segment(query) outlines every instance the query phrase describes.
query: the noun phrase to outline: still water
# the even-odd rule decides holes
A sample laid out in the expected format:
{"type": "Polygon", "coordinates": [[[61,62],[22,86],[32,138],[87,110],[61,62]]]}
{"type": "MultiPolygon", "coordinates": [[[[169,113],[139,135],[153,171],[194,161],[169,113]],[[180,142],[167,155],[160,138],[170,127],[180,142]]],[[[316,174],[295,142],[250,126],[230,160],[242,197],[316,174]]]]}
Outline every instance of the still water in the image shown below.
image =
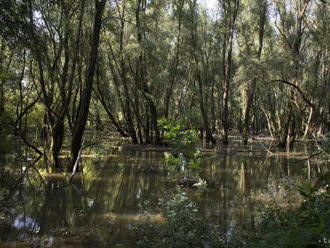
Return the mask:
{"type": "MultiPolygon", "coordinates": [[[[176,153],[165,148],[153,149],[149,147],[122,147],[104,144],[84,150],[84,155],[81,161],[82,172],[75,175],[72,185],[68,185],[70,174],[63,172],[53,173],[47,172],[47,166],[43,160],[38,161],[35,167],[31,165],[34,158],[27,155],[23,158],[17,154],[25,154],[21,150],[11,153],[1,154],[0,177],[0,247],[16,247],[17,243],[45,247],[111,247],[134,246],[132,227],[137,221],[142,221],[138,216],[141,204],[148,200],[151,206],[156,206],[160,198],[167,199],[174,195],[182,177],[205,181],[204,187],[182,187],[192,201],[196,203],[205,220],[220,225],[223,232],[230,236],[235,230],[258,221],[257,206],[275,201],[280,205],[297,204],[300,199],[294,188],[298,183],[311,182],[330,169],[328,165],[317,160],[309,160],[303,159],[314,151],[313,145],[307,143],[299,144],[293,153],[280,152],[268,153],[264,148],[264,143],[255,142],[252,146],[241,148],[238,142],[227,148],[221,147],[206,151],[198,168],[187,167],[171,171],[164,157],[176,153]]],[[[68,162],[64,155],[62,160],[63,164],[68,162]]]]}

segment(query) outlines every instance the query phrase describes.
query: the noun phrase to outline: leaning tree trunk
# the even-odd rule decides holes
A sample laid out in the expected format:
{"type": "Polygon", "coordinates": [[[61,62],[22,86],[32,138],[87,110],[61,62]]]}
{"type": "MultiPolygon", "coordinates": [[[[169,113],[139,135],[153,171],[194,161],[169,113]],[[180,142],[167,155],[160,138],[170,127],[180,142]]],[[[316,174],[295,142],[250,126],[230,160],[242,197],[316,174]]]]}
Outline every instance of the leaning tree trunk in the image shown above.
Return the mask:
{"type": "Polygon", "coordinates": [[[85,79],[85,84],[80,101],[80,106],[77,117],[76,121],[73,128],[73,134],[71,146],[72,164],[74,164],[78,155],[81,144],[82,138],[86,125],[89,107],[93,85],[93,80],[95,72],[99,43],[100,33],[102,21],[102,17],[106,2],[106,0],[100,0],[102,1],[95,0],[96,14],[95,12],[94,22],[92,42],[89,58],[88,66],[85,79]]]}

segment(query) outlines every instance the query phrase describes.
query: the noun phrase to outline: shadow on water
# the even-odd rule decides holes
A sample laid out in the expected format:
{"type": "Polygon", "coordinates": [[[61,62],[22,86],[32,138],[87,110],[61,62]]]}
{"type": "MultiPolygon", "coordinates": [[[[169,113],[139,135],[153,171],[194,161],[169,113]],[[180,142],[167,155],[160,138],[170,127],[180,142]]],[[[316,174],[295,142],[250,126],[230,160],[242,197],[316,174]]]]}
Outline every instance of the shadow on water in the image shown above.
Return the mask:
{"type": "MultiPolygon", "coordinates": [[[[173,181],[176,176],[163,170],[165,164],[163,151],[143,151],[136,149],[114,149],[111,156],[107,156],[106,151],[98,147],[97,156],[82,157],[82,172],[76,174],[72,185],[68,185],[69,173],[47,173],[42,165],[38,166],[40,175],[31,169],[26,171],[27,163],[18,160],[15,154],[7,155],[1,160],[0,223],[0,246],[15,247],[15,241],[26,241],[45,246],[66,247],[107,247],[118,244],[129,244],[133,241],[131,231],[133,223],[144,220],[138,219],[139,205],[148,200],[152,206],[156,206],[159,198],[167,198],[174,194],[176,186],[173,181]]],[[[295,184],[312,180],[328,170],[327,166],[321,165],[315,161],[304,161],[284,156],[270,156],[265,153],[217,153],[204,160],[199,169],[188,171],[190,177],[201,178],[207,182],[207,189],[186,188],[188,195],[199,207],[206,220],[219,225],[229,238],[236,229],[246,225],[250,225],[257,221],[256,208],[258,204],[276,201],[282,205],[299,203],[299,197],[292,188],[295,184]]],[[[161,217],[154,219],[161,222],[161,217]]],[[[63,164],[68,160],[63,159],[63,164]]]]}

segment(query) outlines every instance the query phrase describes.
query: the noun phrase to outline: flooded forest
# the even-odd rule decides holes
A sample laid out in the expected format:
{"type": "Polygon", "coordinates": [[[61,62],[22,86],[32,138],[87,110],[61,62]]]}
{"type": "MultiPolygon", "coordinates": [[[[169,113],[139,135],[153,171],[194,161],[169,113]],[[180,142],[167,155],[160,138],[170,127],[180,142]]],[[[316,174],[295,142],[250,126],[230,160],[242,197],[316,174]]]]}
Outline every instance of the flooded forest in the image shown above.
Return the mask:
{"type": "Polygon", "coordinates": [[[200,247],[204,248],[273,247],[330,247],[330,0],[51,0],[0,0],[0,247],[61,247],[79,248],[88,247],[164,247],[169,248],[200,247]]]}

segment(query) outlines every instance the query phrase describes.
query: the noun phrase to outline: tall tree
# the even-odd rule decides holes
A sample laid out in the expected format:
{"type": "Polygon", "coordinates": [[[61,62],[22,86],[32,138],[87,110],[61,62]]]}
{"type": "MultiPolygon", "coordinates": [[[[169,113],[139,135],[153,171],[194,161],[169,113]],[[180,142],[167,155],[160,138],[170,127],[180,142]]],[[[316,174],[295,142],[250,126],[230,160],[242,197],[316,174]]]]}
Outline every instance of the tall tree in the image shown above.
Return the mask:
{"type": "MultiPolygon", "coordinates": [[[[276,26],[282,38],[285,50],[289,53],[291,62],[291,71],[289,78],[292,84],[298,87],[301,83],[303,73],[302,60],[302,55],[305,49],[304,45],[309,35],[307,29],[307,25],[308,8],[311,2],[310,0],[296,0],[292,1],[276,2],[278,13],[280,17],[280,25],[276,26]]],[[[300,130],[299,116],[301,111],[299,106],[297,90],[295,87],[290,87],[287,105],[285,109],[284,124],[280,131],[278,145],[283,148],[287,146],[291,148],[300,130]]]]}
{"type": "MultiPolygon", "coordinates": [[[[256,13],[256,17],[258,21],[258,40],[257,51],[255,56],[258,62],[260,62],[263,46],[264,39],[265,27],[267,20],[267,14],[268,6],[266,0],[259,0],[255,2],[254,9],[254,13],[256,13]]],[[[248,141],[249,131],[250,118],[250,114],[251,110],[257,82],[258,78],[255,76],[249,84],[248,84],[245,95],[246,95],[245,100],[246,101],[244,110],[243,111],[243,128],[242,132],[243,144],[246,145],[248,141]]],[[[247,56],[251,56],[252,51],[248,48],[247,50],[248,52],[247,56]]],[[[250,33],[246,35],[254,35],[250,33]]]]}
{"type": "Polygon", "coordinates": [[[93,86],[94,77],[97,60],[101,28],[102,24],[102,19],[104,8],[105,8],[106,0],[95,0],[95,11],[92,40],[87,69],[86,72],[84,87],[82,93],[80,101],[78,113],[76,121],[74,125],[73,132],[71,147],[72,161],[72,165],[74,164],[77,158],[82,141],[83,134],[85,129],[87,120],[89,107],[90,103],[93,86]]]}
{"type": "MultiPolygon", "coordinates": [[[[148,107],[147,116],[150,116],[150,120],[153,133],[154,131],[155,140],[153,143],[157,144],[161,144],[160,132],[159,132],[157,124],[158,116],[158,111],[156,106],[155,99],[148,85],[148,80],[147,73],[148,71],[146,67],[147,63],[147,56],[145,55],[143,47],[144,45],[143,43],[146,36],[145,29],[145,23],[142,16],[145,16],[147,5],[147,1],[143,0],[138,0],[136,7],[136,13],[135,17],[136,23],[136,30],[137,40],[139,45],[140,51],[137,59],[136,70],[136,78],[138,87],[146,101],[148,107]]],[[[147,143],[151,143],[149,131],[147,127],[145,131],[147,143]]],[[[148,121],[146,127],[149,126],[148,121]]]]}
{"type": "Polygon", "coordinates": [[[210,129],[209,121],[208,112],[205,105],[205,95],[204,91],[205,83],[202,78],[199,59],[201,51],[200,46],[198,39],[198,25],[197,4],[197,0],[189,1],[190,19],[191,47],[191,51],[193,62],[193,70],[195,74],[195,80],[197,81],[198,89],[198,96],[201,115],[202,116],[203,130],[205,130],[206,136],[206,142],[209,143],[216,144],[216,141],[212,134],[211,127],[210,129]]]}
{"type": "Polygon", "coordinates": [[[225,45],[223,48],[223,71],[224,87],[222,99],[222,116],[221,114],[222,127],[221,131],[223,139],[223,144],[228,144],[229,120],[229,98],[230,88],[232,77],[232,65],[233,47],[235,27],[237,18],[239,12],[240,0],[221,0],[220,3],[223,13],[223,21],[226,30],[224,35],[225,45]]]}
{"type": "Polygon", "coordinates": [[[7,38],[7,42],[13,40],[25,50],[27,55],[32,62],[27,65],[29,66],[30,78],[24,77],[22,81],[28,80],[33,82],[38,85],[38,95],[40,91],[41,100],[45,107],[44,130],[47,138],[46,143],[54,162],[56,169],[60,166],[58,158],[62,146],[64,135],[64,124],[66,115],[70,104],[76,65],[77,61],[77,53],[80,41],[82,26],[82,18],[84,14],[84,0],[73,3],[63,2],[57,2],[47,3],[35,1],[5,1],[4,18],[0,20],[6,23],[4,32],[7,38]],[[80,19],[76,33],[72,30],[75,24],[75,16],[80,19]],[[11,24],[16,30],[15,34],[10,34],[10,30],[6,30],[11,24]],[[78,16],[75,15],[75,10],[78,10],[78,16]]]}

